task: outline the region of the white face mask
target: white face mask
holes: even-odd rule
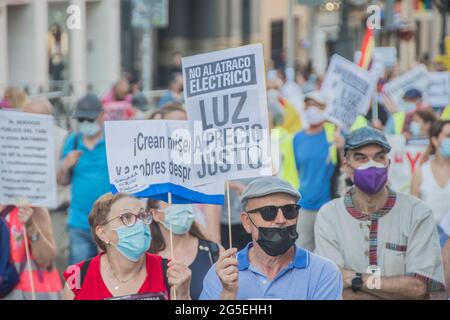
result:
[[[363,164],[357,168],[355,169],[358,170],[362,170],[374,167],[375,168],[386,168],[386,166],[384,164],[377,162],[373,160],[371,160],[368,162]]]
[[[323,113],[318,107],[314,106],[309,106],[305,111],[305,117],[307,122],[311,125],[316,125],[321,123],[325,121],[325,118]]]

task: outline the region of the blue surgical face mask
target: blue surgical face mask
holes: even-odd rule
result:
[[[92,137],[96,135],[100,131],[100,127],[98,123],[97,122],[82,121],[79,125],[79,129],[81,134],[88,137]]]
[[[193,209],[191,205],[171,205],[163,210],[165,215],[164,221],[162,222],[165,227],[170,230],[171,227],[173,233],[179,235],[187,233],[190,229],[194,221],[195,215],[194,217]]]
[[[412,135],[416,137],[421,135],[421,127],[420,123],[414,121],[410,123],[410,128],[409,128]]]
[[[450,158],[450,138],[445,138],[442,142],[440,148],[440,152],[444,158]]]
[[[129,226],[124,226],[114,229],[117,233],[119,240],[117,244],[112,244],[121,254],[130,260],[134,262],[138,261],[141,256],[150,248],[151,242],[151,235],[150,230],[148,225],[146,225],[141,221],[137,221],[134,226],[128,227]]]

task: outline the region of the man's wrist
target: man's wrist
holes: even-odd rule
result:
[[[364,285],[363,275],[360,273],[356,272],[354,277],[351,282],[351,288],[354,293],[361,291],[363,289]]]
[[[222,291],[221,295],[221,299],[224,300],[231,300],[236,299],[236,294],[238,293],[234,290],[229,290],[224,288]]]

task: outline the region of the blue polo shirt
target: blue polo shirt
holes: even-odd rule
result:
[[[76,133],[72,133],[67,138],[64,145],[61,158],[65,158],[69,152],[74,151],[75,139],[78,139],[77,150],[83,151],[78,162],[74,167],[71,185],[71,200],[68,212],[68,217],[67,224],[71,227],[81,228],[89,230],[88,216],[95,201],[102,195],[110,191],[110,185],[107,165],[105,141],[103,137],[97,143],[91,151],[84,144],[81,134]]]
[[[308,300],[337,300],[342,299],[343,283],[341,272],[338,268],[332,261],[314,254],[300,247],[296,247],[296,252],[293,261],[276,275],[271,281],[261,272],[251,265],[248,256],[249,248],[253,245],[250,242],[246,247],[237,253],[238,266],[239,274],[237,300],[256,299]],[[219,300],[222,289],[222,286],[216,272],[214,264],[210,269],[205,277],[203,284],[203,290],[200,296],[200,300]]]

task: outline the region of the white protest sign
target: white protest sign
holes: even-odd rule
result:
[[[24,200],[28,205],[56,208],[56,185],[55,152],[54,131],[54,121],[53,116],[32,114],[12,111],[0,111],[0,205],[12,205],[17,204]]]
[[[428,143],[428,139],[426,138],[418,140],[413,143],[408,143],[404,137],[400,135],[388,135],[387,138],[392,148],[389,154],[391,162],[389,168],[389,185],[394,191],[406,193],[410,194],[410,189],[412,177],[415,171],[419,166],[419,162],[422,155],[426,150]]]
[[[391,68],[395,66],[397,62],[397,51],[395,47],[375,47],[373,53],[373,63],[380,63],[386,68]],[[360,59],[361,55],[361,51],[357,50],[359,51],[355,51],[354,60],[355,63],[358,63]]]
[[[150,197],[168,202],[167,193],[172,192],[172,203],[200,203],[223,204],[224,184],[220,182],[196,187],[192,186],[192,176],[191,159],[192,155],[190,134],[187,121],[175,120],[130,120],[126,121],[105,121],[105,129],[106,149],[109,175],[112,191],[130,193],[138,197]]]
[[[262,45],[256,44],[237,48],[218,51],[182,58],[184,93],[187,107],[189,123],[195,143],[193,162],[194,166],[193,177],[195,185],[220,180],[228,180],[261,176],[271,171],[270,146],[270,135],[268,131],[268,117],[264,65]]]
[[[327,118],[347,130],[349,130],[358,115],[367,113],[369,106],[370,100],[374,92],[377,79],[375,75],[340,56],[335,54],[333,55],[323,83],[320,91],[325,94],[328,98],[326,113]]]
[[[383,61],[379,59],[375,54],[370,65],[369,71],[373,73],[377,78],[377,79],[383,76],[385,72],[386,67]],[[355,51],[354,59],[354,63],[358,64],[361,57],[361,51]]]
[[[386,68],[391,68],[395,66],[397,62],[397,51],[395,47],[375,47],[374,49],[374,53],[375,59],[383,63]]]
[[[424,101],[435,107],[444,107],[450,104],[450,72],[429,72],[429,82],[426,90],[424,96]]]
[[[402,104],[403,98],[404,93],[409,89],[414,88],[424,92],[428,85],[429,80],[427,67],[422,64],[409,71],[397,77],[385,84],[384,89],[385,94],[396,104],[397,108]]]

